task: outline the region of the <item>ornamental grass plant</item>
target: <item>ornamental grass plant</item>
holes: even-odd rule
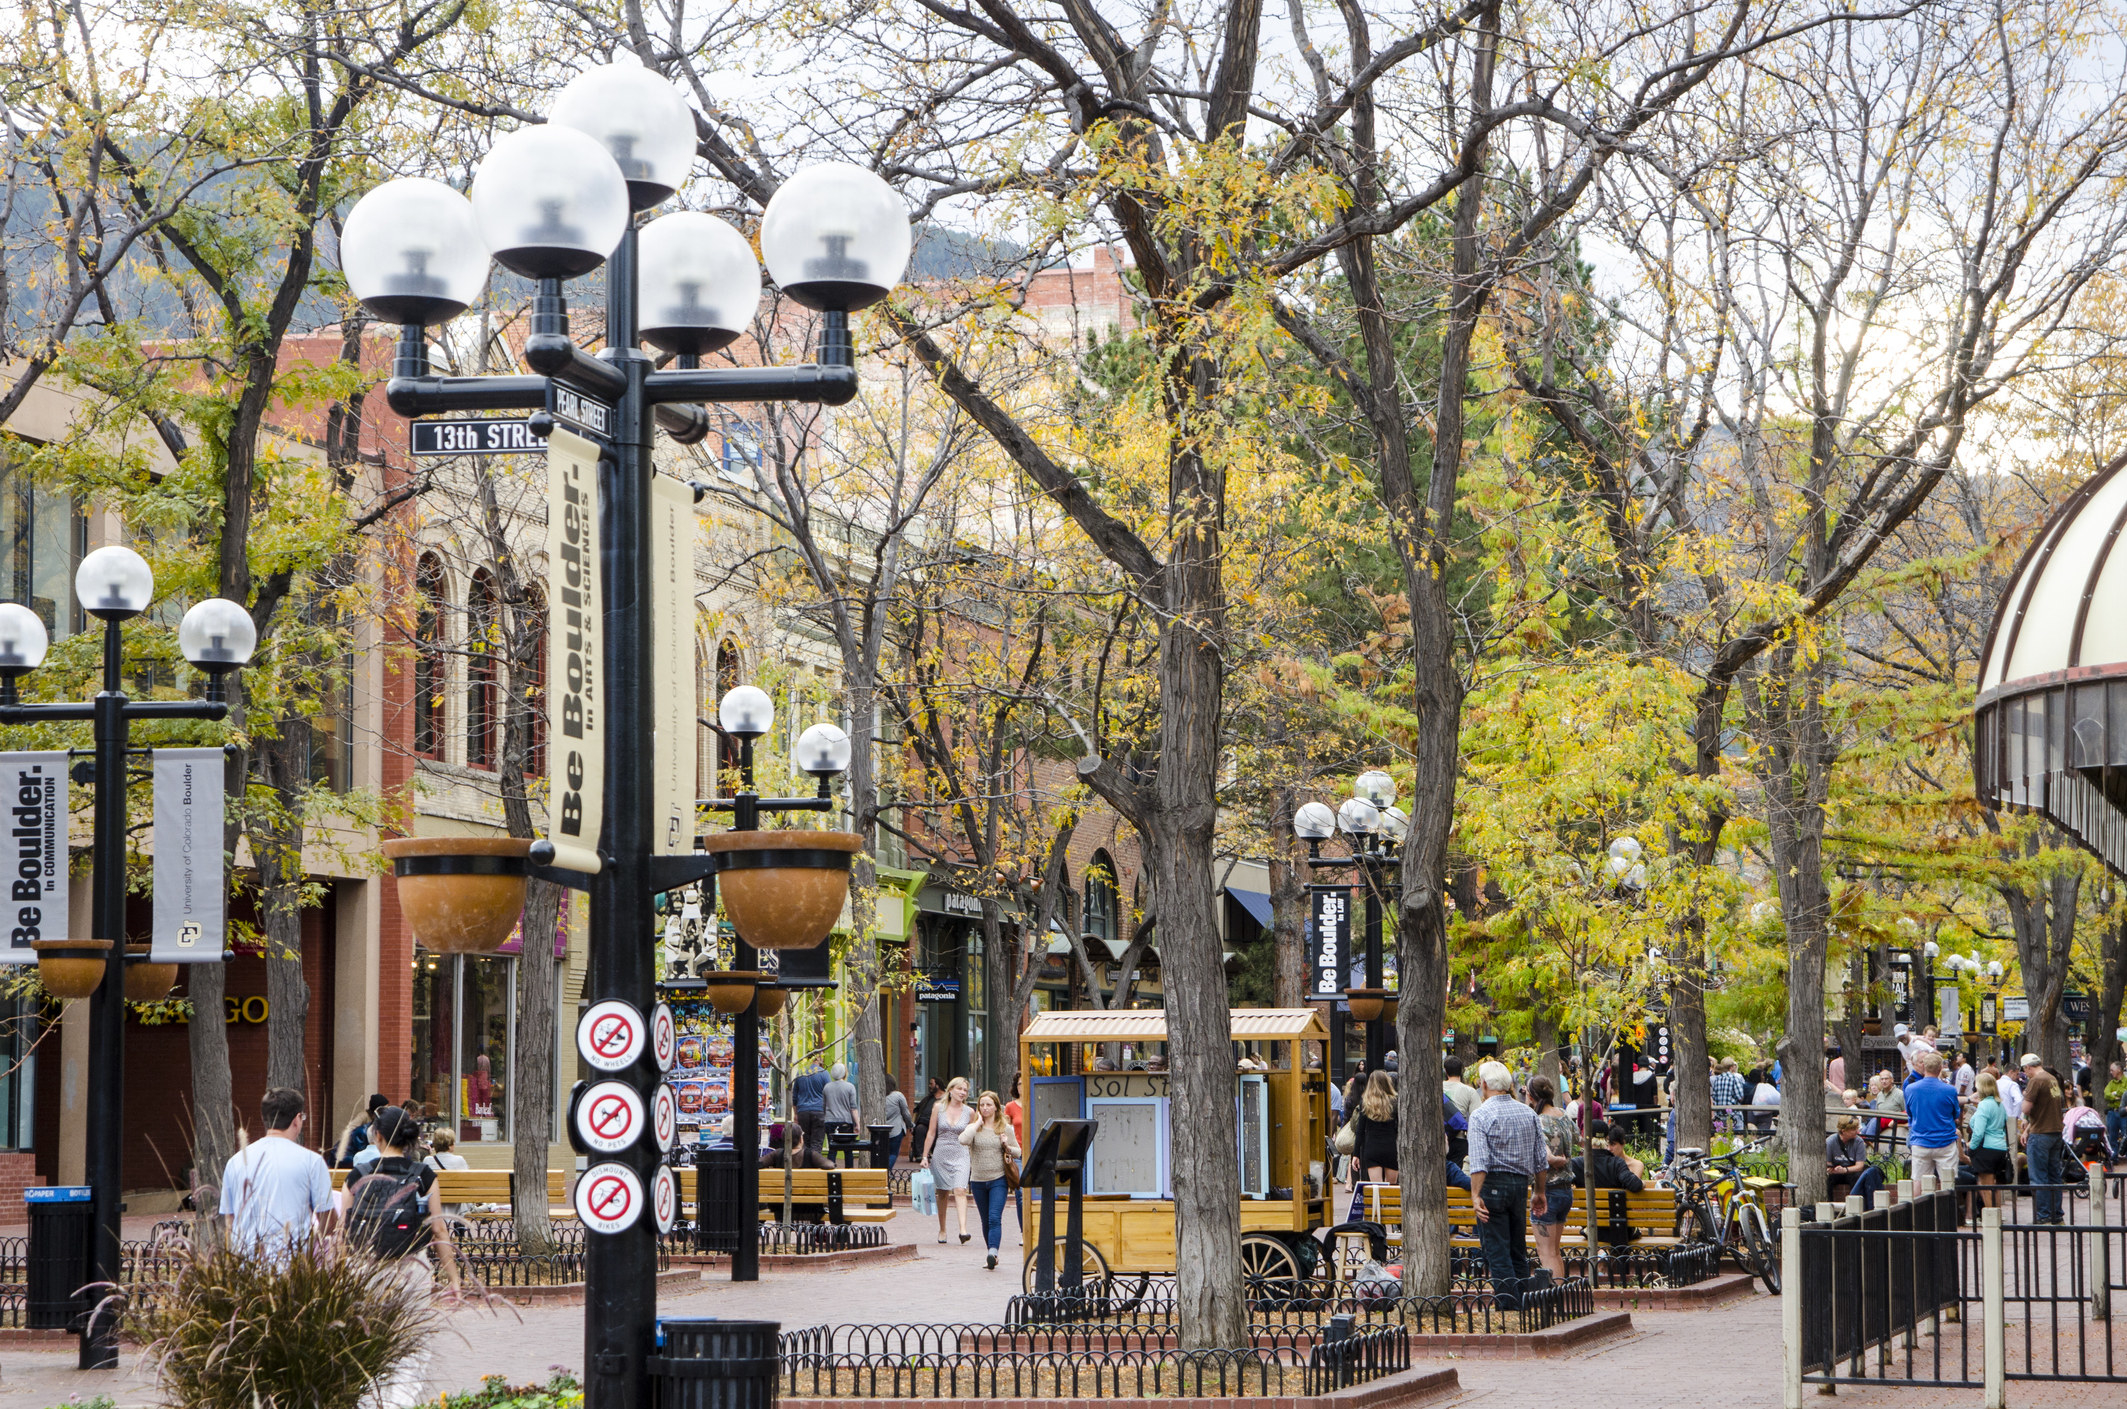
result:
[[[382,1260],[334,1239],[316,1238],[286,1256],[266,1256],[208,1244],[188,1244],[169,1276],[154,1284],[129,1288],[134,1327],[168,1402],[182,1409],[351,1409],[376,1400],[395,1367],[417,1363],[440,1324],[426,1271],[402,1259]]]

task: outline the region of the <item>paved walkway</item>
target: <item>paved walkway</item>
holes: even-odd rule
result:
[[[1463,1389],[1448,1405],[1509,1409],[1538,1404],[1566,1409],[1778,1409],[1781,1340],[1778,1302],[1758,1293],[1709,1312],[1634,1312],[1632,1335],[1565,1359],[1438,1361],[1457,1365]],[[788,1327],[827,1323],[996,1321],[1018,1286],[1014,1232],[1007,1215],[1006,1267],[985,1271],[982,1242],[937,1244],[935,1225],[904,1210],[888,1227],[896,1241],[916,1243],[915,1259],[834,1273],[766,1274],[758,1284],[732,1284],[723,1272],[684,1294],[661,1297],[664,1314],[777,1320]],[[485,1375],[502,1374],[514,1382],[542,1380],[556,1367],[580,1371],[583,1359],[580,1307],[459,1311],[430,1365],[430,1392],[470,1389]],[[153,1388],[134,1375],[132,1354],[117,1373],[88,1374],[74,1369],[73,1351],[0,1349],[0,1403],[16,1409],[51,1409],[109,1393],[122,1409],[156,1404]],[[1824,1404],[1889,1409],[1979,1409],[1980,1391],[1849,1386]],[[2127,1399],[2122,1386],[2011,1383],[2011,1404],[2056,1409],[2120,1409]],[[2127,1361],[2127,1316],[2114,1327]]]

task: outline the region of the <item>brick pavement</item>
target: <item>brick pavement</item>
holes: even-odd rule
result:
[[[1778,1409],[1781,1331],[1777,1300],[1757,1293],[1708,1311],[1633,1311],[1630,1335],[1556,1359],[1437,1358],[1459,1370],[1462,1388],[1446,1405],[1509,1409],[1538,1403],[1582,1409]],[[1007,1219],[1006,1266],[986,1272],[981,1243],[937,1245],[935,1227],[904,1212],[889,1225],[896,1242],[914,1242],[913,1260],[828,1273],[766,1275],[762,1282],[739,1286],[718,1273],[687,1294],[662,1297],[661,1310],[667,1315],[771,1319],[793,1326],[832,1322],[994,1322],[1017,1287],[1017,1244]],[[579,1370],[583,1361],[580,1307],[460,1310],[437,1345],[430,1369],[431,1391],[472,1389],[484,1374],[502,1374],[515,1381],[543,1379],[554,1366]],[[0,1349],[0,1406],[47,1409],[108,1392],[122,1409],[156,1404],[153,1388],[133,1375],[133,1353],[115,1376],[75,1371],[72,1351]],[[1979,1409],[1980,1391],[1848,1386],[1822,1403],[1854,1409]],[[2010,1400],[2019,1409],[2119,1409],[2127,1400],[2122,1386],[2011,1383]],[[2127,1317],[2114,1329],[2127,1359]]]

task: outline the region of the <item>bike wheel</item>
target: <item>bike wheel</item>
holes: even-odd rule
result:
[[[1779,1296],[1781,1271],[1778,1244],[1772,1239],[1763,1210],[1755,1205],[1745,1205],[1739,1212],[1744,1238],[1753,1266],[1749,1268],[1763,1283],[1767,1292],[1772,1295]]]

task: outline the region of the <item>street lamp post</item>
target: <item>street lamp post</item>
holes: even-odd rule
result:
[[[1325,804],[1311,803],[1295,811],[1294,833],[1309,845],[1309,868],[1352,868],[1360,871],[1364,884],[1365,969],[1368,1012],[1351,1009],[1366,1025],[1366,1070],[1384,1069],[1389,1045],[1389,1022],[1383,997],[1385,904],[1400,893],[1400,884],[1388,875],[1400,868],[1400,842],[1407,829],[1407,818],[1393,806],[1395,786],[1387,773],[1373,769],[1359,776],[1354,796],[1343,803],[1333,815]],[[1335,1016],[1333,1001],[1330,1061],[1331,1080],[1342,1079],[1344,1022]],[[1318,848],[1337,831],[1345,833],[1350,853],[1344,858],[1321,858]]]
[[[76,594],[84,610],[103,621],[101,690],[88,702],[20,703],[19,677],[42,663],[49,645],[43,621],[21,604],[0,605],[0,724],[91,722],[94,742],[92,937],[111,943],[103,975],[91,999],[85,1161],[91,1191],[92,1283],[116,1288],[122,1277],[121,1239],[124,1063],[126,840],[130,727],[135,720],[217,720],[226,716],[225,675],[247,663],[256,644],[255,625],[242,605],[213,598],[193,606],[179,625],[179,645],[186,659],[208,676],[205,700],[131,700],[123,689],[121,623],[146,611],[155,594],[150,566],[132,549],[114,544],[86,554],[76,574]],[[93,1312],[80,1330],[79,1368],[117,1367],[117,1317]]]
[[[674,195],[687,178],[694,153],[694,115],[675,89],[623,52],[564,87],[547,125],[517,130],[495,143],[472,180],[469,199],[437,181],[402,178],[375,189],[350,213],[341,247],[351,289],[378,318],[403,325],[386,400],[403,417],[455,411],[529,410],[534,434],[550,434],[557,420],[574,420],[606,444],[598,469],[597,525],[602,595],[604,823],[596,875],[557,869],[552,842],[534,843],[531,870],[590,894],[588,1000],[621,1000],[648,1014],[655,1000],[653,896],[712,875],[716,863],[701,855],[655,855],[653,776],[642,751],[653,736],[651,626],[652,424],[686,443],[708,434],[704,404],[783,402],[843,405],[857,392],[848,314],[884,298],[905,270],[911,242],[905,208],[880,178],[852,165],[812,166],[786,181],[764,211],[760,239],[771,274],[790,300],[823,315],[817,362],[803,366],[700,368],[699,357],[735,341],[749,326],[760,297],[759,270],[743,237],[707,216],[673,213],[638,230],[636,218]],[[595,1409],[643,1409],[655,1315],[655,1229],[646,1219],[588,1239],[586,1249],[586,1396]],[[487,269],[483,252],[537,285],[523,357],[533,376],[442,377],[430,370],[425,329],[457,317],[477,298]],[[563,283],[606,267],[606,347],[593,357],[571,335]],[[617,1156],[648,1188],[659,1156],[647,1142]],[[650,1101],[660,1074],[647,1055],[623,1074]],[[644,343],[674,355],[676,366],[654,371]],[[751,803],[738,809],[741,828],[758,817]]]

